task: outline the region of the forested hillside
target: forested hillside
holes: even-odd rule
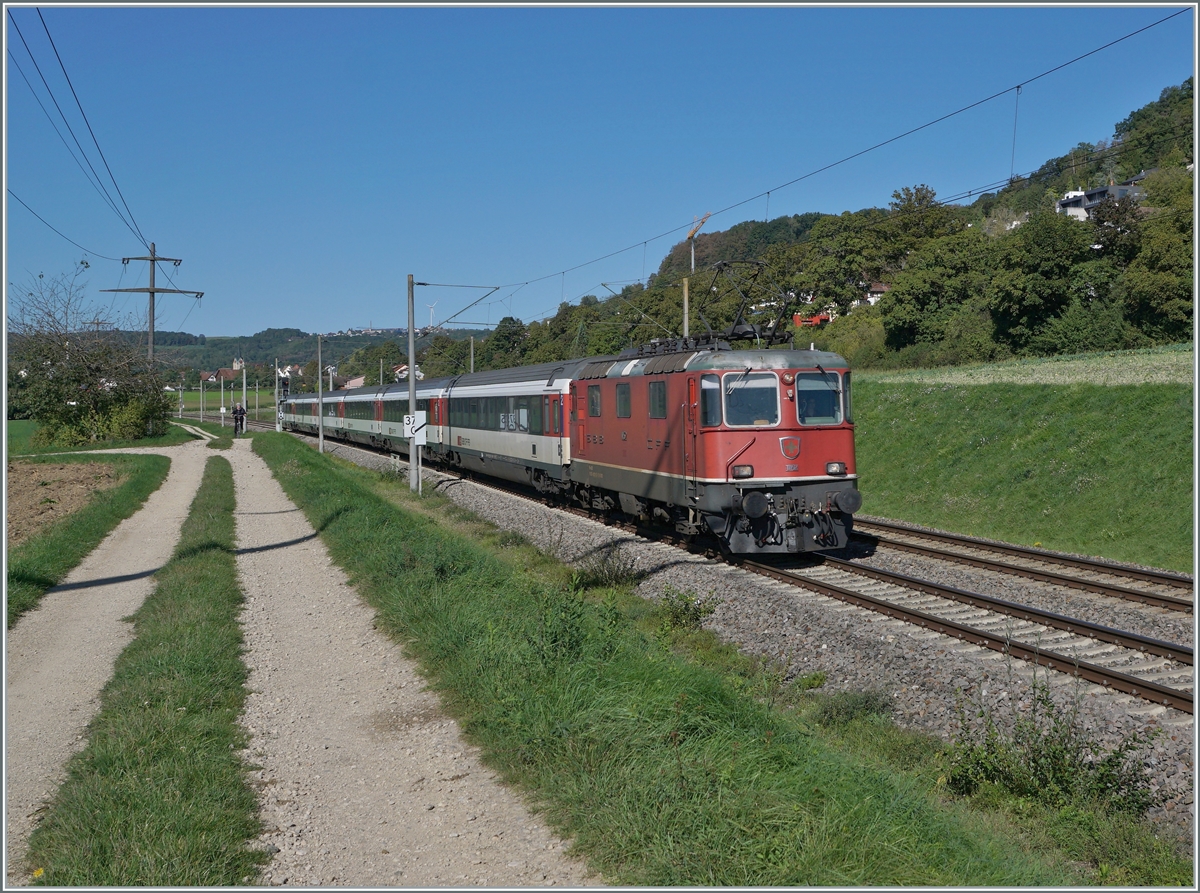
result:
[[[722,332],[739,320],[764,327],[777,318],[791,332],[793,315],[830,314],[832,323],[800,330],[796,341],[836,351],[859,367],[903,368],[1141,347],[1189,341],[1193,338],[1193,82],[1190,78],[1115,124],[1111,139],[1081,144],[969,204],[943,203],[928,185],[899,185],[885,206],[834,215],[810,213],[739,223],[723,231],[703,231],[671,248],[647,283],[627,286],[618,295],[586,296],[577,304],[563,303],[552,318],[527,324],[508,316],[491,332],[435,332],[418,340],[418,361],[426,375],[457,374],[470,368],[469,335],[475,334],[474,368],[480,370],[610,353],[681,332],[684,279],[690,284],[690,332]],[[199,374],[246,359],[253,377],[268,380],[272,361],[305,365],[309,385],[316,370],[316,335],[282,327],[235,338],[156,332],[157,356],[193,382]],[[402,333],[330,336],[323,341],[323,360],[345,378],[366,373],[370,384],[407,356]],[[1068,192],[1121,182],[1144,173],[1142,198],[1107,199],[1084,221],[1056,213],[1055,202]]]
[[[830,311],[834,321],[821,328],[804,328],[802,339],[843,354],[856,366],[905,367],[1141,347],[1192,340],[1193,295],[1193,82],[1190,78],[1116,124],[1111,140],[1081,144],[968,205],[943,204],[927,185],[899,186],[887,206],[834,215],[807,214],[739,225],[695,236],[696,272],[690,276],[692,333],[728,328],[741,310],[749,323],[767,324],[788,301],[805,316]],[[475,351],[476,370],[608,353],[681,331],[683,278],[691,273],[691,246],[685,241],[673,247],[647,285],[629,285],[616,296],[586,296],[576,305],[564,303],[553,318],[527,325],[507,317]],[[1070,191],[1122,182],[1145,171],[1144,199],[1108,199],[1084,222],[1055,212],[1055,202]],[[426,374],[453,374],[467,369],[467,344],[440,337],[420,357]],[[718,261],[760,261],[731,268],[732,277],[711,269]],[[875,282],[887,289],[873,306],[863,302]]]

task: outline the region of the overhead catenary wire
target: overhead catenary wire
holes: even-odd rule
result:
[[[148,244],[132,222],[123,215],[112,198],[71,126],[31,49],[10,10],[8,10],[8,15],[50,97],[72,138],[92,173],[95,182],[109,206],[113,211],[139,240],[148,248]]]
[[[727,206],[711,215],[718,216],[761,198],[839,166],[999,98],[1121,43],[1189,11],[1192,7],[1186,7],[1033,76],[1026,78],[1014,85],[882,141],[745,199]],[[646,239],[582,263],[527,280],[523,285],[533,284],[589,266],[622,254],[650,241],[656,241],[688,228],[691,224],[685,223]]]

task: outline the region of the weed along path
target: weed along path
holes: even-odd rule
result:
[[[132,637],[132,625],[123,619],[134,613],[154,588],[153,574],[168,561],[180,537],[181,528],[202,478],[205,461],[212,453],[199,441],[177,447],[121,451],[169,455],[172,460],[167,479],[138,512],[122,522],[60,585],[48,591],[37,608],[23,616],[7,634],[5,712],[6,829],[6,886],[28,883],[21,867],[29,835],[45,802],[52,797],[62,779],[62,768],[73,752],[82,748],[84,731],[99,706],[99,693],[112,674],[114,662]]]
[[[242,621],[251,694],[242,721],[251,736],[247,762],[258,767],[251,778],[259,793],[264,830],[261,843],[273,856],[261,878],[267,885],[384,887],[584,885],[595,882],[513,792],[502,786],[467,745],[399,647],[373,626],[374,610],[364,604],[327,552],[305,515],[288,499],[248,440],[240,440],[229,453],[236,485],[238,568],[245,599]]]

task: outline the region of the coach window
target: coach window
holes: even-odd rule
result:
[[[653,381],[648,384],[649,418],[665,419],[667,415],[666,381]]]
[[[601,417],[601,391],[600,386],[596,385],[588,386],[588,413],[589,417]]]
[[[616,385],[616,414],[618,418],[631,418],[631,385],[628,383],[620,383]]]
[[[470,399],[468,416],[467,427],[474,429],[478,429],[480,425],[479,416],[479,399]]]
[[[529,429],[531,434],[536,435],[541,435],[544,433],[543,420],[543,402],[541,398],[537,396],[533,396],[529,398]]]
[[[726,424],[730,426],[750,427],[773,426],[779,422],[779,380],[773,373],[753,373],[748,370],[740,373],[729,373],[724,376],[724,411]]]
[[[838,373],[797,373],[795,384],[798,421],[803,425],[836,425],[842,423],[842,412]]]
[[[706,374],[701,376],[701,425],[706,426],[719,426],[721,422],[720,391],[719,375],[711,374]]]

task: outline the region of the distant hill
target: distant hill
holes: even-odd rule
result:
[[[172,367],[210,370],[230,366],[234,358],[243,359],[250,365],[269,365],[277,359],[281,365],[296,363],[304,364],[316,358],[318,335],[293,328],[270,328],[249,336],[208,336],[177,332],[155,332],[155,354],[157,359]],[[323,336],[321,347],[324,361],[335,364],[344,360],[358,350],[392,342],[398,343],[403,351],[407,351],[407,331],[400,330],[367,334],[346,334]],[[440,331],[453,340],[464,340],[473,335],[480,341],[488,334],[487,330],[465,330]],[[128,333],[145,344],[145,332]],[[427,343],[430,337],[422,336],[418,343]]]

